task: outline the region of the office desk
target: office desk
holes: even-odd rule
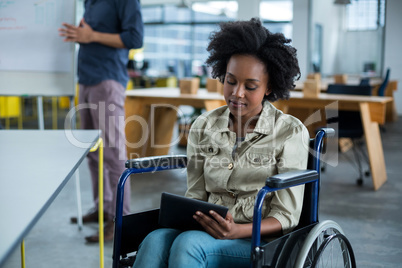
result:
[[[331,94],[321,93],[318,98],[304,98],[302,92],[291,92],[291,96],[289,100],[281,100],[275,103],[277,107],[286,113],[292,114],[300,119],[308,127],[311,132],[315,129],[316,123],[320,125],[324,125],[326,117],[320,119],[314,118],[313,113],[318,110],[324,110],[333,108],[341,110],[356,111],[360,111],[365,135],[365,137],[374,189],[378,190],[387,179],[386,169],[381,139],[379,128],[379,124],[385,123],[386,108],[386,104],[392,101],[391,97],[366,96]],[[300,110],[293,114],[290,108],[295,108],[304,109],[307,113],[300,113]]]
[[[326,88],[327,90],[329,84],[334,84],[335,82],[334,78],[332,77],[325,77],[320,80],[321,91],[326,91]],[[356,76],[348,76],[348,78],[346,84],[349,85],[359,85],[360,83],[360,77]],[[374,87],[378,87],[383,82],[382,78],[375,77],[370,79],[370,84],[374,89]],[[294,89],[299,91],[303,89],[303,85],[304,81],[300,80],[299,80],[295,82],[296,87]]]
[[[147,156],[160,155],[168,154],[173,134],[174,125],[177,119],[177,114],[181,115],[178,106],[183,105],[188,105],[197,108],[204,108],[207,110],[212,110],[226,104],[222,95],[218,93],[209,93],[204,89],[200,89],[197,95],[187,94],[180,94],[179,88],[150,88],[146,89],[137,89],[126,91],[126,100],[125,104],[126,118],[126,127],[127,153],[129,159]]]
[[[0,130],[0,213],[1,217],[0,224],[1,235],[0,242],[0,267],[9,255],[25,237],[49,206],[79,166],[90,149],[99,139],[99,130],[76,130],[69,132],[74,135],[68,139],[64,130]],[[76,143],[72,142],[75,136]]]
[[[154,88],[150,89],[127,91],[126,100],[126,138],[128,142],[128,158],[169,154],[174,124],[177,118],[177,105],[191,105],[195,107],[205,107],[208,111],[226,104],[222,95],[215,93],[209,93],[202,89],[195,95],[186,94],[181,95],[178,88]],[[389,97],[363,96],[340,95],[321,93],[318,98],[304,98],[302,92],[292,91],[290,100],[274,102],[274,105],[285,112],[289,112],[291,108],[297,108],[304,109],[307,113],[295,114],[308,128],[312,126],[306,119],[316,111],[336,106],[337,109],[343,110],[360,111],[364,128],[374,187],[377,191],[386,180],[386,170],[380,134],[378,124],[385,123],[385,106],[393,99]],[[323,123],[318,121],[314,123]]]
[[[398,118],[398,114],[396,108],[394,100],[394,93],[398,88],[398,80],[390,80],[385,90],[384,95],[392,98],[391,102],[387,102],[386,111],[385,122],[396,122]],[[379,88],[383,81],[383,78],[370,78],[370,84],[372,87],[372,95],[377,96]],[[320,87],[321,92],[325,93],[327,89],[329,84],[334,84],[334,79],[330,77],[328,78],[324,78],[321,80]],[[360,78],[356,77],[349,77],[346,85],[358,85],[360,82]],[[295,90],[298,91],[302,91],[303,87],[303,81],[296,81],[295,84],[296,85]]]

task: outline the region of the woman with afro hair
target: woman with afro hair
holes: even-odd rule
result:
[[[272,33],[263,27],[259,19],[254,18],[248,21],[225,22],[220,24],[220,29],[212,33],[208,47],[210,55],[206,62],[212,69],[212,76],[219,79],[223,84],[224,97],[227,105],[208,112],[198,117],[191,127],[187,148],[188,165],[187,170],[187,197],[227,206],[229,210],[225,218],[212,211],[207,215],[197,211],[193,217],[202,227],[203,231],[196,230],[186,231],[165,228],[159,229],[149,234],[140,245],[134,267],[248,267],[250,263],[253,207],[257,193],[263,187],[267,177],[292,170],[306,169],[307,163],[309,135],[304,125],[297,119],[278,110],[270,103],[276,100],[289,98],[289,91],[294,88],[294,82],[300,75],[296,53],[296,49],[289,45],[290,41],[279,33]],[[302,185],[268,194],[263,205],[261,228],[262,239],[266,241],[289,232],[298,224],[303,201],[304,186]]]

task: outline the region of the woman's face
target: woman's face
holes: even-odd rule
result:
[[[269,77],[264,64],[257,58],[253,56],[236,54],[231,57],[227,65],[227,69],[224,84],[224,97],[232,115],[236,118],[239,123],[246,124],[248,120],[259,114],[261,112],[263,99],[265,95],[269,95],[270,91],[267,86]]]

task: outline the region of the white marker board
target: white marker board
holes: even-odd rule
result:
[[[0,0],[0,95],[57,96],[73,96],[75,89],[75,44],[63,42],[63,38],[58,35],[58,30],[63,22],[75,24],[75,0]]]

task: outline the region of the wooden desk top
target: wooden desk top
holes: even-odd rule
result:
[[[328,101],[357,102],[380,103],[386,104],[384,103],[391,102],[393,97],[366,96],[358,95],[336,94],[320,93],[318,97],[319,98],[308,97],[304,97],[303,93],[299,91],[292,91],[289,100],[299,100],[304,99],[302,100],[317,101]]]
[[[321,90],[325,92],[329,84],[334,84],[335,82],[334,78],[332,77],[326,77],[321,79]],[[360,77],[354,76],[350,76],[347,80],[347,85],[359,85],[360,81]],[[370,78],[370,85],[373,86],[380,86],[383,80],[382,78],[374,77],[372,78]],[[295,86],[295,90],[302,90],[303,86],[303,80],[299,80],[295,82],[296,88]]]
[[[218,93],[209,92],[204,89],[199,89],[197,94],[180,94],[179,88],[148,88],[146,89],[138,89],[130,90],[126,91],[126,96],[129,97],[142,98],[162,100],[164,99],[175,100],[173,99],[186,100],[224,100],[224,96]],[[332,101],[353,102],[386,103],[392,101],[392,97],[366,96],[354,95],[334,94],[320,93],[319,98],[304,97],[302,92],[298,91],[291,91],[291,96],[289,100],[280,100],[284,102],[296,100],[298,101],[302,100],[311,101],[327,101],[334,102]]]
[[[392,97],[367,96],[355,95],[332,94],[322,93],[316,98],[310,97],[305,97],[301,91],[291,91],[290,100],[280,100],[273,103],[278,109],[286,111],[285,107],[322,109],[323,108],[331,108],[330,105],[334,105],[332,109],[355,111],[359,111],[361,103],[368,103],[370,106],[370,113],[373,121],[381,123],[385,123],[385,104],[392,101]],[[180,94],[179,88],[148,88],[146,89],[137,89],[126,91],[127,98],[133,100],[135,99],[138,103],[147,105],[158,104],[166,104],[178,106],[181,105],[189,105],[194,107],[205,108],[211,110],[226,104],[223,95],[216,93],[207,92],[206,89],[199,89],[197,94]],[[125,108],[127,112],[133,106],[139,106],[135,104]]]
[[[201,88],[199,89],[197,94],[181,94],[179,88],[159,87],[154,87],[156,88],[136,89],[126,91],[126,97],[140,97],[159,99],[171,99],[192,100],[196,99],[199,100],[224,100],[224,96],[219,93],[215,92],[209,92],[205,89]]]
[[[334,109],[350,111],[361,111],[361,105],[366,104],[369,106],[369,112],[372,121],[377,122],[381,124],[385,123],[386,103],[392,102],[393,98],[391,97],[368,96],[354,95],[334,94],[320,93],[317,98],[311,97],[304,97],[302,92],[298,91],[292,91],[289,100],[279,100],[273,104],[279,109],[286,112],[285,107],[311,109]]]

